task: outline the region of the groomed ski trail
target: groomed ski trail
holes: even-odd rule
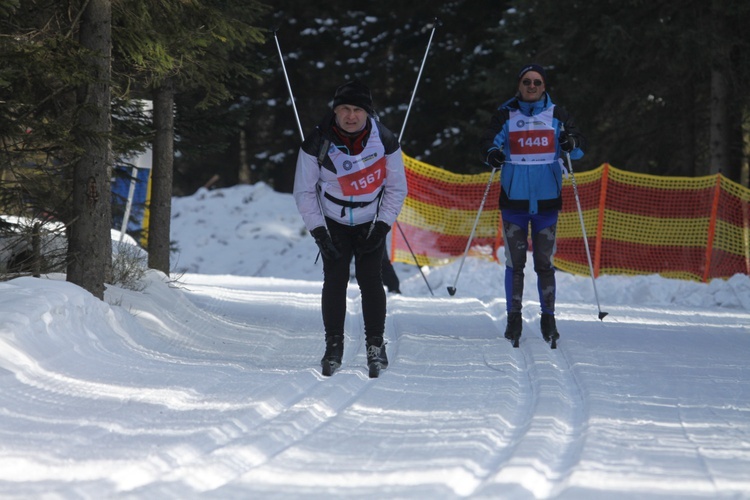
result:
[[[386,335],[390,365],[378,379],[368,380],[358,290],[350,286],[344,364],[331,378],[320,375],[320,358],[324,349],[320,308],[320,283],[259,281],[234,277],[189,276],[168,315],[153,314],[159,305],[128,302],[145,296],[125,294],[121,305],[130,310],[145,329],[120,332],[124,340],[87,368],[92,372],[130,358],[138,383],[160,390],[131,400],[124,414],[109,412],[132,432],[160,436],[164,445],[130,470],[127,492],[133,495],[244,498],[249,494],[270,498],[310,497],[511,498],[614,498],[728,497],[750,489],[745,467],[750,461],[737,446],[750,434],[744,395],[747,391],[748,314],[719,311],[690,316],[688,312],[613,307],[607,322],[598,321],[589,304],[564,304],[558,325],[562,336],[557,350],[550,350],[539,332],[538,304],[524,309],[524,333],[518,350],[504,339],[505,303],[499,300],[389,296]],[[671,353],[653,352],[648,343],[655,335],[670,339]],[[703,405],[692,387],[721,400],[723,405]],[[689,381],[684,387],[664,384],[649,375],[649,369],[669,380]],[[200,436],[187,451],[182,444],[184,433]],[[161,393],[170,397],[162,409],[155,400]],[[73,388],[68,406],[86,387]],[[129,446],[142,453],[143,438]],[[665,477],[680,477],[680,482],[664,482]],[[133,489],[133,476],[144,484]],[[70,386],[62,380],[58,393]],[[160,410],[143,414],[141,407]]]
[[[514,349],[501,337],[505,319],[497,303],[487,305],[475,299],[425,299],[390,296],[386,333],[391,364],[378,381],[365,382],[366,374],[361,309],[355,287],[348,301],[346,342],[342,367],[331,377],[305,386],[280,414],[258,428],[297,428],[297,436],[271,439],[263,463],[250,464],[244,475],[220,489],[229,494],[250,481],[266,495],[289,478],[280,471],[300,467],[294,473],[308,478],[300,491],[303,495],[329,486],[337,491],[352,487],[352,494],[367,485],[339,480],[341,475],[361,476],[363,469],[388,478],[387,489],[392,495],[423,494],[494,496],[501,491],[548,495],[563,484],[566,471],[559,468],[579,451],[580,430],[585,415],[581,395],[561,352],[550,351],[548,345],[531,333],[533,322],[526,318],[522,349]],[[233,304],[247,302],[242,316],[257,324],[259,296],[248,291],[243,302],[240,292],[215,290],[195,302],[229,325],[243,322],[237,318],[230,320]],[[429,446],[433,459],[416,486],[413,478],[399,479],[399,464],[414,454],[414,447]],[[313,345],[308,369],[318,371],[323,345],[320,326],[306,335],[304,346]],[[325,469],[310,473],[311,463],[295,464],[295,458],[302,450],[326,464]],[[412,427],[415,414],[424,424],[424,432],[399,435],[399,422],[405,418]],[[352,460],[350,446],[370,450],[367,461]],[[424,393],[422,387],[434,386],[439,379],[440,394]],[[349,443],[343,453],[335,447],[343,435]],[[264,488],[262,479],[269,475],[278,477]],[[438,406],[426,415],[418,408]],[[266,361],[250,363],[257,367],[269,367]],[[320,324],[320,320],[310,316],[308,325]],[[275,348],[297,351],[293,344]],[[519,469],[528,479],[519,484]],[[427,310],[433,317],[427,322],[422,316]],[[292,297],[291,304],[300,306],[299,298]],[[440,325],[440,331],[430,330],[435,323]],[[262,310],[270,318],[271,312],[267,307]],[[352,437],[351,422],[357,422]]]

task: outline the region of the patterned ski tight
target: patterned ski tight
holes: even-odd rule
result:
[[[554,314],[556,289],[555,272],[553,261],[553,257],[556,250],[556,228],[558,212],[545,212],[537,214],[530,214],[526,212],[503,210],[503,234],[505,245],[506,268],[505,277],[505,288],[508,312],[520,312],[522,308],[522,303],[524,284],[524,268],[527,260],[528,242],[528,228],[530,222],[532,234],[532,252],[534,264],[534,269],[537,275],[537,285],[542,313]]]

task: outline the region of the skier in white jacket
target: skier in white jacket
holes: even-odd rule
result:
[[[303,143],[298,155],[294,186],[294,195],[297,206],[307,228],[315,239],[323,260],[324,281],[322,295],[322,314],[325,331],[326,349],[321,362],[324,375],[330,375],[340,366],[343,353],[346,309],[346,292],[349,280],[349,264],[354,257],[356,278],[361,292],[368,361],[372,375],[388,365],[384,339],[386,300],[381,271],[386,236],[397,219],[407,193],[407,187],[401,150],[397,137],[374,117],[370,90],[357,79],[337,88],[331,110]]]

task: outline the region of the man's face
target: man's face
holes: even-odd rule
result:
[[[348,133],[354,133],[358,132],[364,128],[368,115],[367,111],[365,109],[349,104],[341,104],[334,109],[335,118],[338,127]]]
[[[524,74],[519,83],[518,89],[522,100],[528,102],[534,102],[540,100],[544,94],[545,90],[545,85],[542,76],[537,72],[533,71],[529,71]]]

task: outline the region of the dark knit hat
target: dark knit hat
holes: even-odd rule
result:
[[[365,109],[369,114],[373,114],[372,97],[368,87],[358,80],[354,80],[344,84],[337,88],[333,100],[332,109],[335,109],[338,105],[347,104],[359,107]]]
[[[541,75],[542,79],[546,84],[547,77],[544,68],[538,64],[532,63],[533,64],[528,64],[524,66],[519,73],[517,78],[520,82],[521,79],[527,72],[532,71],[536,72]]]

